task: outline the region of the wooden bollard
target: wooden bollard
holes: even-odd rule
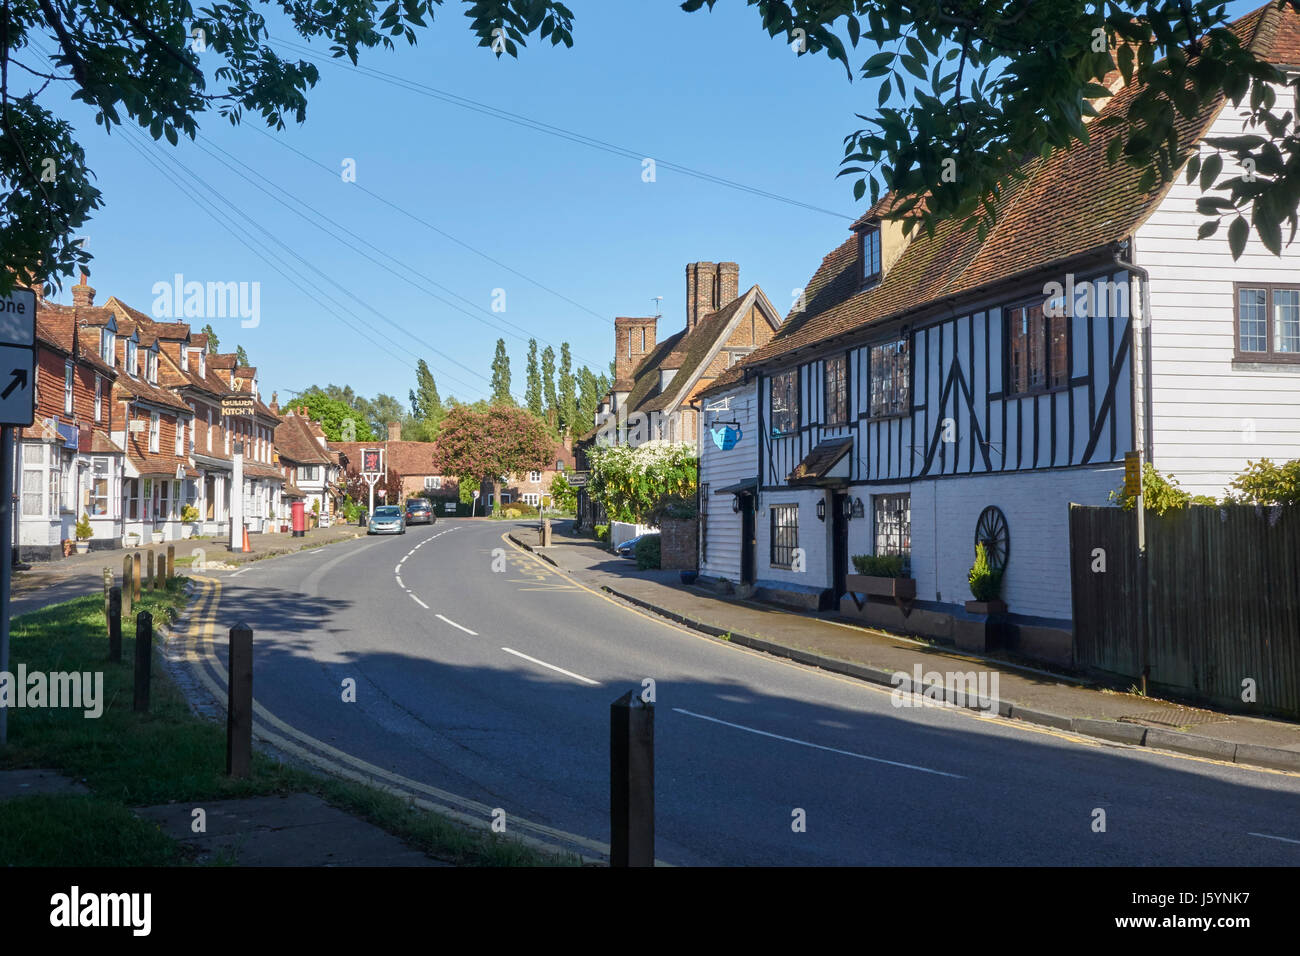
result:
[[[252,730],[253,720],[253,696],[252,692],[253,670],[252,652],[253,630],[246,624],[240,623],[229,630],[228,675],[227,766],[227,775],[246,779],[251,773]]]
[[[644,701],[634,689],[614,702],[610,711],[610,747],[611,867],[652,867],[654,863],[654,705]]]
[[[149,708],[150,685],[153,631],[151,614],[145,610],[136,617],[136,636],[134,660],[134,685],[133,708],[135,712],[142,713],[147,712]]]
[[[141,599],[142,577],[142,558],[138,551],[133,557],[133,568],[134,570],[132,588],[133,598],[137,603]]]
[[[157,556],[157,562],[154,580],[152,585],[155,590],[165,589],[166,557],[161,551]]]
[[[175,558],[175,550],[174,545],[168,545],[167,549],[165,583],[170,582],[175,576],[174,568]]]
[[[157,587],[156,580],[156,554],[151,548],[148,552],[146,586],[150,589],[154,589]]]
[[[111,663],[121,663],[121,620],[123,588],[115,586],[110,588],[109,599],[108,624],[109,650],[108,658]]]
[[[113,573],[111,568],[105,567],[102,571],[106,621],[109,613],[109,598],[110,592],[113,586]]]
[[[134,590],[133,558],[130,554],[123,557],[123,578],[122,589],[123,613],[129,617],[132,609],[132,601]]]

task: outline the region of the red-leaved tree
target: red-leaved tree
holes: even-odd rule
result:
[[[499,500],[499,484],[501,476],[524,471],[543,469],[555,445],[543,422],[523,408],[498,405],[482,410],[459,404],[450,410],[442,422],[434,455],[434,466],[437,473],[491,483],[495,500]]]

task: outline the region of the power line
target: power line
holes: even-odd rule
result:
[[[487,253],[464,241],[380,194],[362,185],[354,180],[350,185],[410,219],[544,291],[606,323],[613,324],[612,319],[576,301],[560,292],[521,272]],[[258,125],[249,124],[249,128],[318,167],[332,178],[338,178],[338,171],[333,169]]]
[[[131,132],[126,141],[147,161],[244,246],[257,254],[270,257],[306,280],[304,275],[255,238],[243,236],[222,219],[222,207],[185,188],[172,172],[164,167],[161,161],[151,156],[145,146],[154,144],[141,132],[125,126]],[[359,328],[323,300],[319,291],[303,285],[272,263],[267,263],[275,271],[354,332],[362,336],[409,369],[415,370],[416,366],[386,347],[383,334],[352,312],[346,313],[364,328]],[[232,204],[227,204],[231,209],[304,264],[307,268],[328,279],[324,273],[260,227],[242,210]],[[184,171],[191,181],[215,192],[189,169],[170,155],[159,151],[161,155]],[[459,384],[476,392],[476,387],[439,369],[438,374],[442,379]],[[418,358],[419,354],[398,344],[405,352]],[[337,304],[337,300],[329,297],[328,302]]]
[[[487,381],[487,377],[443,352],[429,345],[332,278],[325,272],[311,263],[266,229],[244,211],[227,200],[218,191],[172,155],[164,152],[168,160],[185,172],[191,180],[215,195],[252,226],[308,268],[403,334],[417,341],[426,348],[469,373]],[[419,353],[399,343],[393,342],[402,350],[417,358],[421,357]],[[133,129],[132,133],[141,137],[148,144],[161,151],[157,144],[145,138],[143,133]],[[452,377],[443,372],[444,376],[469,388],[474,388],[468,383]],[[377,336],[382,334],[367,323],[367,327]]]
[[[608,153],[638,160],[651,157],[650,153],[634,150],[464,97],[454,93],[368,67],[328,57],[325,62],[449,104]],[[654,159],[654,165],[711,183],[831,216],[852,221],[855,217],[821,207],[669,161]],[[274,41],[301,55],[315,55],[319,52],[306,45],[278,38]]]
[[[424,273],[362,237],[342,223],[321,212],[305,200],[283,189],[257,170],[217,145],[197,143],[198,147],[238,175],[242,175],[228,163],[212,153],[213,148],[250,173],[286,195],[311,213],[333,226],[335,231],[327,229],[290,205],[273,192],[253,182],[253,186],[319,230],[375,264],[387,269],[403,281],[425,294],[500,333],[506,331],[472,312],[422,287],[411,279],[407,273],[414,274],[430,284],[467,304],[469,308],[491,315],[485,309]],[[394,271],[389,265],[363,252],[339,237],[338,230],[401,267],[401,271]],[[505,333],[524,342],[537,337],[521,327],[503,318],[494,317],[493,320],[507,326],[519,334]],[[555,344],[544,339],[538,339],[553,348]]]

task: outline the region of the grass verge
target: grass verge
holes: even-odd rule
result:
[[[133,816],[130,808],[179,801],[215,800],[306,791],[377,825],[430,855],[456,864],[486,866],[566,865],[577,859],[545,854],[494,833],[470,829],[383,791],[302,770],[257,752],[249,779],[233,780],[225,775],[225,727],[194,715],[158,660],[154,659],[150,713],[133,712],[134,619],[123,621],[122,663],[109,663],[102,596],[86,596],[21,616],[12,624],[11,672],[22,662],[31,671],[103,672],[103,714],[92,720],[80,710],[47,708],[11,709],[9,715],[9,746],[0,750],[0,769],[37,768],[57,770],[85,783],[91,795],[31,796],[0,802],[0,866],[164,865],[190,863],[181,847],[152,825]],[[186,602],[183,578],[176,578],[165,591],[146,591],[132,613],[148,609],[157,624],[171,619]]]

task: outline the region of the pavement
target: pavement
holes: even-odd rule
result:
[[[637,571],[633,560],[615,556],[601,543],[573,533],[572,522],[553,522],[552,546],[541,548],[537,531],[512,531],[510,539],[576,580],[692,628],[749,647],[823,669],[893,687],[895,674],[970,672],[972,668],[999,674],[1000,713],[1005,717],[1128,744],[1197,755],[1212,759],[1300,773],[1300,724],[1283,720],[1229,714],[1100,687],[1069,675],[1031,668],[990,655],[972,654],[882,631],[716,592],[710,586],[682,585],[678,571]]]

